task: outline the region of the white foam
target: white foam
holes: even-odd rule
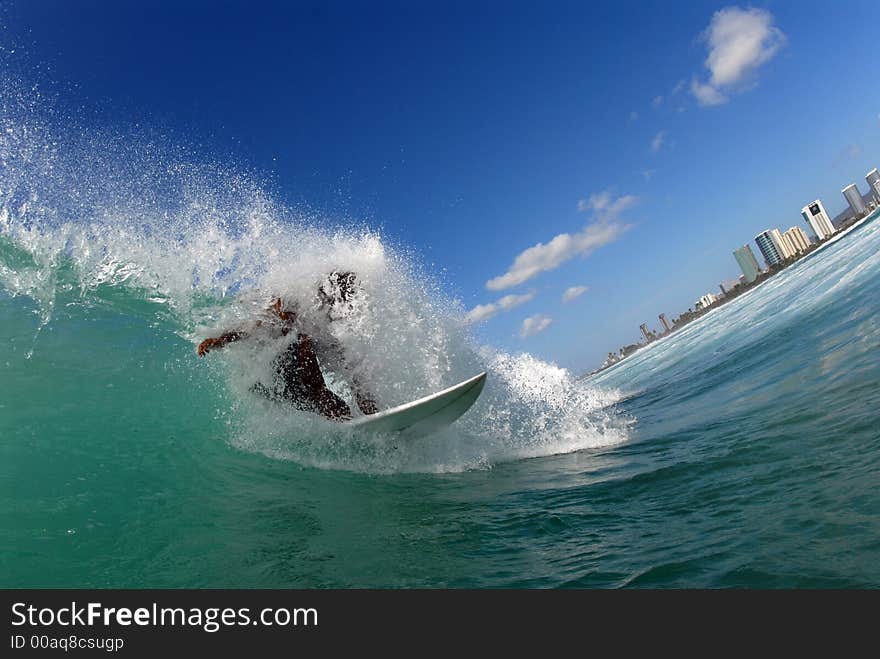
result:
[[[338,425],[261,400],[249,391],[251,384],[270,378],[271,360],[282,346],[272,341],[232,346],[202,362],[194,360],[194,377],[217,377],[231,396],[234,411],[229,440],[239,448],[315,466],[382,472],[407,470],[446,471],[487,467],[500,461],[606,446],[626,439],[626,425],[608,409],[617,394],[576,382],[567,371],[526,354],[516,356],[474,346],[462,309],[412,255],[389,245],[379,233],[355,222],[346,227],[330,226],[313,213],[300,212],[277,203],[258,180],[229,166],[201,162],[183,147],[143,133],[93,132],[70,123],[60,126],[44,119],[38,95],[33,103],[6,103],[0,125],[0,285],[11,294],[31,296],[41,312],[41,326],[49,322],[60,289],[84,298],[113,299],[113,290],[125,290],[193,345],[208,335],[254,322],[273,294],[297,303],[306,322],[323,323],[316,294],[319,282],[332,270],[356,271],[360,288],[350,315],[331,324],[331,332],[383,408],[437,391],[487,369],[488,385],[478,406],[442,435],[408,442],[354,436]],[[327,374],[340,394],[347,394],[346,373]],[[131,307],[119,306],[119,313],[134,313]]]

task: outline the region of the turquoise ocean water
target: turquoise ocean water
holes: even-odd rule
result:
[[[251,178],[218,165],[194,164],[183,152],[141,135],[88,134],[71,140],[27,104],[6,105],[0,152],[0,587],[878,587],[880,574],[880,221],[868,223],[751,292],[597,376],[583,380],[525,354],[513,355],[477,344],[462,321],[462,310],[410,253],[368,230],[328,227],[319,216],[283,208]],[[238,346],[200,360],[193,349],[200,338],[255,317],[270,290],[299,300],[308,309],[321,275],[340,266],[359,272],[363,285],[358,309],[335,324],[336,338],[354,355],[383,405],[401,403],[486,369],[490,379],[482,399],[462,421],[441,435],[412,441],[359,437],[334,424],[268,404],[247,391],[265,372],[276,345]],[[347,396],[344,381],[331,377],[335,389]]]

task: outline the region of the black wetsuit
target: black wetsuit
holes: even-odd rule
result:
[[[346,419],[351,417],[350,407],[327,387],[311,343],[311,339],[305,334],[298,334],[296,338],[274,361],[274,383],[273,391],[269,392],[266,387],[258,383],[255,388],[273,398],[285,400],[300,409],[319,413],[331,419]]]

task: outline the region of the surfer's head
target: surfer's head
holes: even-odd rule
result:
[[[354,272],[348,271],[331,271],[318,287],[318,296],[320,301],[321,307],[328,309],[332,309],[340,305],[350,304],[357,290],[357,278]]]
[[[318,288],[318,307],[323,311],[330,322],[350,317],[355,314],[362,287],[355,273],[350,271],[332,271],[323,279]]]

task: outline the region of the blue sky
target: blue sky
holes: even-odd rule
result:
[[[95,124],[122,125],[136,121],[168,129],[271,178],[274,191],[287,203],[319,210],[334,222],[368,223],[419,254],[479,321],[475,330],[487,343],[538,355],[579,372],[597,366],[608,351],[638,339],[639,323],[658,326],[658,312],[673,317],[738,272],[731,252],[765,228],[804,226],[798,209],[818,196],[833,215],[845,207],[840,188],[853,181],[865,192],[864,174],[880,163],[880,87],[877,82],[876,7],[871,2],[774,2],[752,5],[711,2],[520,3],[266,3],[222,2],[41,2],[8,2],[2,12],[3,40],[20,48],[20,60],[63,88],[61,103],[88,108]]]

